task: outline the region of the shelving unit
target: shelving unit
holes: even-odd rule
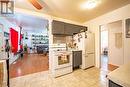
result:
[[[49,37],[48,36],[38,35],[32,35],[32,40],[31,38],[32,43],[31,41],[33,47],[44,45],[48,45],[49,43]]]

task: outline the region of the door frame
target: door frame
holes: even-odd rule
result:
[[[100,51],[99,56],[99,68],[102,68],[101,63],[101,27],[103,27],[101,26],[106,25],[108,32],[108,60],[107,65],[109,65],[109,30],[107,25],[108,25],[109,24],[104,24],[103,25],[102,25],[99,25],[99,53]]]
[[[0,27],[2,28],[2,34],[3,34],[2,38],[3,42],[2,43],[4,47],[4,25],[0,23]],[[4,48],[3,49],[4,51]]]

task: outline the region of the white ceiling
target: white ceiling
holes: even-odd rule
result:
[[[78,22],[82,23],[87,21],[104,14],[108,12],[112,11],[125,5],[130,4],[130,0],[99,0],[102,2],[95,8],[91,9],[87,9],[83,10],[80,6],[88,0],[38,0],[43,7],[43,9],[42,10],[38,10],[35,8],[34,8],[32,4],[27,1],[29,0],[15,0],[15,5],[17,8],[21,8],[30,10],[39,12],[53,16],[61,18],[63,18]]]
[[[46,31],[46,27],[48,26],[48,21],[44,19],[37,17],[29,15],[22,14],[20,13],[21,14],[17,13],[13,16],[15,17],[10,17],[6,19],[12,23],[16,24],[17,26],[21,26],[23,29],[23,31],[34,32],[41,32]]]

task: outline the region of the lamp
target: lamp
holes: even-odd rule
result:
[[[96,7],[100,2],[100,0],[86,0],[88,1],[84,3],[80,6],[84,9],[91,9]]]

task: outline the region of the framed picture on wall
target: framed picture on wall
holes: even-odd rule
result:
[[[127,19],[126,19],[125,23],[126,21],[126,38],[130,38],[130,18],[129,18]]]

